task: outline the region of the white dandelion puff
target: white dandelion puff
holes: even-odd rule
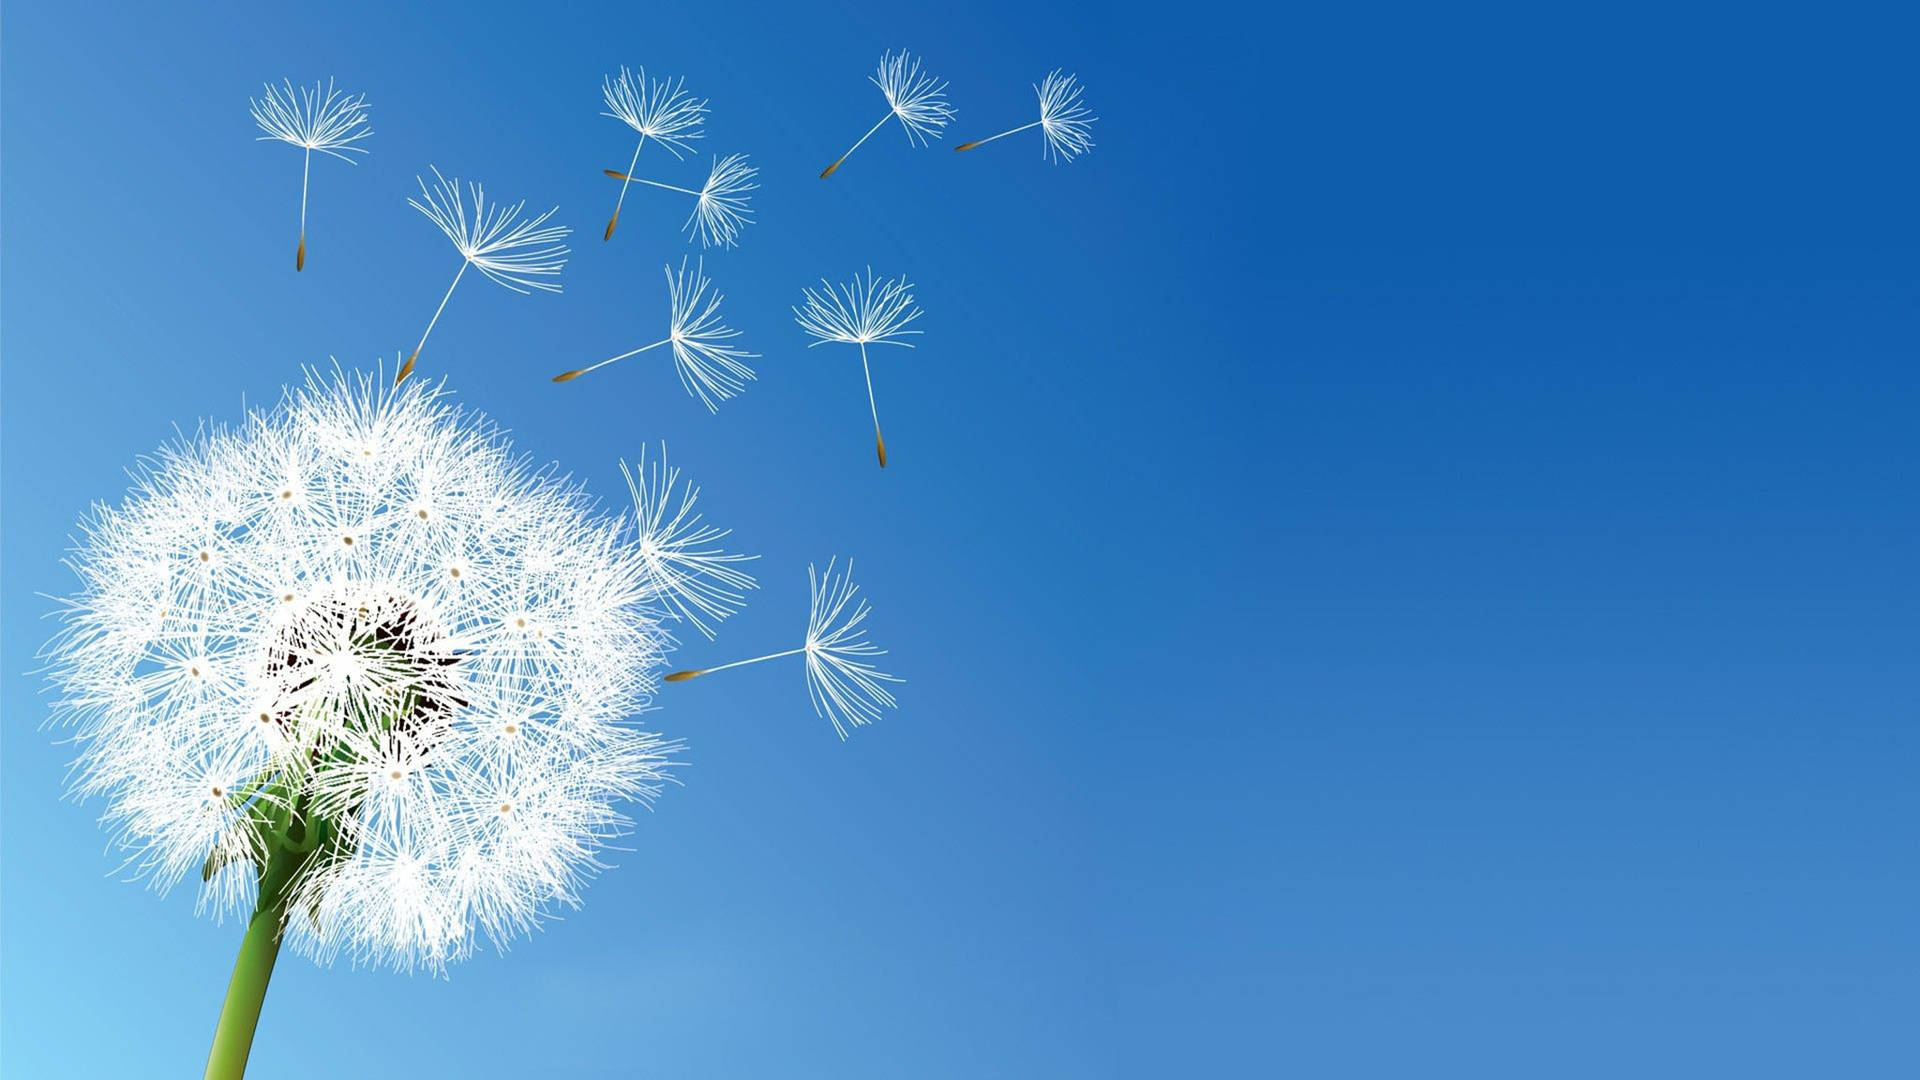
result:
[[[801,647],[708,668],[681,670],[665,676],[666,682],[678,682],[732,668],[804,653],[807,685],[815,714],[832,723],[843,741],[852,729],[879,720],[883,709],[897,708],[897,702],[885,684],[905,681],[879,670],[870,660],[887,652],[867,640],[866,620],[871,610],[852,581],[852,561],[837,575],[833,559],[823,574],[808,567],[811,598],[807,635]]]
[[[913,347],[905,338],[922,332],[906,328],[923,314],[916,303],[912,284],[904,275],[896,279],[876,280],[869,266],[864,274],[836,287],[823,279],[819,291],[809,287],[803,291],[803,306],[792,309],[803,331],[815,338],[809,348],[831,342],[857,345],[860,349],[875,432],[878,460],[883,469],[887,463],[887,454],[878,419],[867,348],[871,343]]]
[[[820,173],[822,179],[832,175],[854,151],[891,119],[897,118],[910,144],[927,145],[929,140],[942,137],[943,130],[956,114],[946,98],[947,83],[921,71],[921,60],[904,51],[884,53],[875,74],[868,78],[882,91],[890,110],[839,158]]]
[[[630,470],[624,462],[620,465],[634,504],[638,548],[659,603],[711,640],[714,635],[711,625],[738,611],[745,601],[745,592],[755,587],[754,578],[736,567],[756,557],[724,551],[718,544],[731,532],[705,522],[696,507],[701,489],[690,481],[682,485],[680,469],[669,467],[664,443],[657,458],[649,463],[643,453]]]
[[[337,90],[330,78],[323,92],[320,83],[295,88],[288,79],[279,88],[265,83],[263,98],[249,101],[252,117],[263,134],[255,141],[280,141],[304,149],[299,239],[296,257],[296,271],[303,270],[306,250],[305,237],[311,157],[316,151],[356,165],[350,154],[367,154],[367,149],[355,144],[373,134],[367,119],[368,107],[364,95],[349,95]]]
[[[524,295],[536,290],[557,293],[563,290],[558,281],[546,280],[560,275],[570,250],[563,242],[571,230],[565,226],[545,226],[558,207],[523,221],[524,200],[510,206],[487,202],[481,183],[468,184],[473,206],[468,210],[458,179],[448,180],[435,167],[436,184],[430,187],[417,176],[421,197],[408,203],[437,225],[463,256],[463,261],[416,347],[396,375],[396,383],[406,379],[465,271],[471,266],[501,286]]]
[[[603,96],[608,110],[603,115],[622,121],[640,137],[626,173],[631,174],[636,165],[641,150],[649,138],[661,144],[678,160],[684,152],[691,152],[690,141],[704,137],[700,129],[707,111],[707,100],[694,98],[683,90],[683,79],[657,79],[649,81],[643,68],[636,74],[623,66],[618,77],[608,76],[603,80]],[[628,184],[624,181],[602,241],[609,240],[616,226]]]
[[[670,345],[683,387],[715,413],[719,402],[736,396],[756,375],[743,361],[759,356],[729,343],[741,333],[725,325],[718,312],[725,295],[711,288],[700,261],[689,269],[684,258],[677,272],[671,264],[665,267],[670,303],[669,336],[588,366],[554,376],[554,382],[567,382],[597,369],[664,345]]]
[[[1036,121],[981,139],[955,146],[955,151],[966,151],[1012,134],[1040,126],[1043,134],[1043,157],[1050,157],[1055,164],[1069,162],[1094,146],[1090,133],[1091,124],[1098,119],[1081,101],[1083,90],[1074,75],[1063,75],[1061,69],[1056,69],[1047,75],[1042,83],[1034,88],[1039,101],[1040,116]]]
[[[699,596],[712,615],[738,581],[684,498],[680,513],[655,514],[643,532],[668,545],[665,560],[642,553],[626,520],[601,513],[579,487],[516,456],[500,431],[420,381],[389,389],[382,375],[313,374],[274,408],[165,447],[138,470],[125,502],[92,510],[70,561],[80,585],[62,607],[63,627],[43,652],[57,694],[54,717],[74,731],[74,792],[106,800],[106,821],[132,872],[163,891],[199,870],[202,905],[216,916],[253,912],[231,993],[261,995],[281,939],[314,958],[439,971],[487,940],[501,946],[539,926],[558,905],[575,905],[602,848],[625,824],[618,806],[656,794],[678,745],[626,722],[648,704],[669,637],[655,612],[664,566],[676,588],[707,565],[723,570]],[[253,1025],[235,1033],[223,1020],[213,1060],[243,1062]]]
[[[727,248],[736,246],[740,230],[754,222],[747,193],[757,189],[757,168],[746,164],[747,155],[733,154],[723,158],[715,157],[707,180],[701,189],[697,190],[632,176],[627,172],[611,169],[602,170],[606,176],[620,180],[624,186],[631,181],[696,197],[695,207],[684,225],[690,239],[697,236],[703,247],[717,246]]]

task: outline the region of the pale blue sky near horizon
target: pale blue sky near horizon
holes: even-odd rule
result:
[[[572,909],[540,933],[432,979],[282,958],[257,1039],[256,1077],[730,1076],[1907,1077],[1920,1067],[1907,1027],[1920,998],[1916,665],[1916,172],[1911,18],[1864,8],[1776,16],[1739,6],[1273,8],[1139,5],[389,5],[144,7],[15,0],[0,13],[0,569],[0,1072],[22,1078],[198,1075],[240,934],[117,877],[97,806],[61,801],[66,761],[35,668],[77,517],[178,426],[271,400],[309,364],[389,365],[412,348],[459,258],[406,200],[431,164],[573,227],[563,295],[518,296],[468,274],[422,355],[422,369],[617,505],[618,462],[663,439],[756,565],[762,588],[714,642],[684,641],[674,666],[701,666],[798,643],[809,562],[851,556],[900,687],[901,709],[843,743],[810,711],[799,669],[768,664],[665,689],[648,724],[689,742],[689,766]],[[690,254],[681,196],[635,188],[611,243],[600,239],[631,137],[601,112],[600,78],[624,64],[681,77],[713,110],[692,159],[643,154],[639,173],[696,187],[712,154],[750,153],[762,184],[739,248],[703,255],[760,378],[710,416],[654,352],[561,387],[548,377],[661,337],[665,265]],[[857,354],[808,344],[789,312],[804,286],[865,269],[911,275],[926,313],[917,347],[874,356],[891,467],[876,469]],[[314,162],[305,272],[293,272],[301,154],[256,140],[246,103],[264,81],[331,77],[374,106],[365,160]],[[931,148],[883,128],[828,181],[816,176],[886,110],[868,76],[883,50],[905,47],[948,82],[958,120]],[[950,147],[1030,120],[1034,84],[1055,66],[1079,73],[1098,119],[1090,155],[1056,167],[1031,131],[961,155]]]

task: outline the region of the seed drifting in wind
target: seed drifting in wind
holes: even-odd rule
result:
[[[830,721],[843,741],[851,729],[880,719],[883,708],[896,708],[898,703],[884,684],[905,681],[876,669],[868,660],[886,653],[867,640],[864,623],[871,610],[866,600],[855,600],[858,590],[852,581],[852,560],[838,576],[832,559],[824,574],[817,574],[813,565],[808,567],[811,595],[810,617],[805,640],[801,647],[702,669],[681,670],[663,677],[665,682],[680,682],[732,668],[804,653],[809,696],[817,715]]]
[[[889,105],[889,111],[838,159],[820,173],[822,179],[832,175],[853,152],[890,119],[898,118],[910,144],[926,145],[930,138],[941,138],[943,128],[955,117],[955,111],[946,101],[945,91],[947,83],[922,72],[921,61],[903,50],[897,54],[890,52],[883,54],[876,73],[869,77],[881,90]]]
[[[256,141],[281,141],[304,149],[299,241],[296,256],[296,272],[303,270],[306,249],[305,235],[311,155],[317,151],[357,165],[348,153],[366,154],[366,148],[352,145],[372,134],[367,118],[368,107],[364,95],[348,95],[335,89],[330,78],[323,93],[318,81],[310,88],[303,85],[296,89],[287,79],[280,88],[264,83],[264,98],[250,101],[251,115],[263,133]]]
[[[525,201],[508,206],[487,203],[481,183],[468,184],[473,203],[471,213],[466,207],[457,178],[450,181],[431,165],[437,182],[431,188],[418,176],[421,199],[409,198],[409,203],[437,225],[463,256],[463,262],[415,348],[396,375],[396,384],[406,379],[465,270],[471,267],[507,289],[526,295],[535,290],[558,293],[563,286],[546,278],[559,276],[570,250],[561,242],[571,233],[567,226],[544,226],[557,207],[528,220],[520,220]]]
[[[896,279],[876,280],[869,266],[864,274],[836,287],[822,278],[820,290],[805,288],[803,305],[793,309],[796,319],[805,332],[815,338],[808,348],[831,342],[857,345],[860,349],[876,440],[876,449],[880,467],[887,467],[887,454],[877,414],[867,348],[870,343],[914,347],[903,338],[923,333],[905,328],[923,313],[915,302],[912,283],[903,275]]]
[[[1043,131],[1043,157],[1049,157],[1057,164],[1069,161],[1095,146],[1089,132],[1091,124],[1098,119],[1080,102],[1083,91],[1074,75],[1063,75],[1059,68],[1047,75],[1035,91],[1039,100],[1040,116],[1038,120],[982,139],[960,144],[954,148],[956,152],[963,152],[996,140],[1038,126]]]
[[[759,356],[727,343],[741,333],[723,323],[718,310],[725,296],[717,290],[709,291],[710,281],[704,275],[701,262],[690,273],[683,260],[677,272],[670,264],[664,267],[670,296],[669,336],[583,368],[567,371],[554,377],[553,382],[567,382],[605,366],[664,345],[670,345],[684,389],[716,413],[718,401],[733,398],[754,376],[754,371],[741,361]]]
[[[696,197],[695,207],[684,225],[690,239],[697,235],[703,247],[716,246],[727,248],[736,246],[739,232],[753,221],[747,193],[759,187],[751,181],[757,174],[757,168],[746,165],[747,155],[733,154],[723,158],[715,157],[708,179],[701,190],[695,190],[633,176],[628,172],[604,168],[604,175],[621,181],[624,188],[628,182],[639,183]]]
[[[623,66],[618,77],[608,76],[603,81],[603,95],[608,111],[601,114],[622,121],[639,136],[627,173],[631,173],[648,138],[652,138],[679,159],[683,152],[691,152],[690,141],[704,137],[698,130],[708,110],[706,99],[696,99],[683,91],[683,80],[658,79],[649,81],[643,68],[636,74]],[[603,241],[609,241],[615,228],[628,184],[623,180],[616,206],[604,233]]]
[[[690,481],[680,485],[680,469],[668,467],[664,442],[657,457],[649,464],[643,451],[630,470],[624,461],[620,465],[634,504],[638,550],[649,577],[649,585],[659,603],[711,640],[715,636],[708,620],[716,622],[738,611],[745,601],[745,592],[757,586],[753,578],[735,565],[753,560],[756,556],[728,553],[717,545],[731,532],[705,523],[695,508],[701,489]]]

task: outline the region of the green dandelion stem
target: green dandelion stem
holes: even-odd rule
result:
[[[325,823],[305,823],[296,809],[292,814],[291,837],[268,835],[270,854],[259,876],[259,897],[242,940],[214,1036],[204,1080],[242,1080],[271,977],[279,954],[287,907],[294,884],[328,831]]]

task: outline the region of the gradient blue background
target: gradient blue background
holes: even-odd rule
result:
[[[854,556],[903,687],[901,711],[842,745],[810,712],[794,665],[668,688],[653,721],[690,741],[692,766],[563,922],[438,981],[284,961],[272,987],[254,1066],[265,1077],[789,1076],[1884,1077],[1920,1072],[1920,852],[1916,852],[1916,253],[1913,26],[1845,12],[1359,5],[1338,12],[1016,4],[610,5],[557,11],[486,3],[396,15],[375,4],[138,11],[13,0],[4,16],[4,1067],[8,1077],[198,1076],[238,934],[117,880],[91,807],[61,801],[63,763],[33,670],[72,521],[178,422],[231,417],[330,355],[355,366],[408,351],[458,260],[404,199],[428,163],[540,205],[577,229],[563,297],[463,283],[424,356],[425,369],[612,498],[616,458],[664,437],[760,567],[752,608],[676,658],[697,665],[798,643],[808,560]],[[650,357],[559,388],[547,376],[657,337],[683,201],[636,188],[612,245],[599,241],[630,136],[598,113],[600,76],[623,62],[681,76],[713,105],[703,152],[749,151],[762,170],[758,225],[709,262],[762,379],[712,418]],[[894,465],[874,468],[858,363],[850,350],[807,349],[787,310],[804,284],[871,265],[921,284],[923,347],[879,354],[875,375]],[[375,104],[368,160],[315,162],[308,270],[292,273],[299,152],[255,141],[245,104],[263,80],[331,75]],[[814,176],[884,110],[866,76],[882,49],[904,45],[949,81],[960,120],[931,150],[883,131],[827,183]],[[964,156],[947,148],[1028,119],[1032,83],[1055,64],[1079,71],[1100,119],[1091,156],[1053,168],[1031,133]],[[647,153],[642,172],[697,181],[704,167]]]

